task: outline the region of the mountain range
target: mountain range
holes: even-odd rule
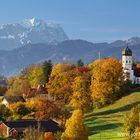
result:
[[[6,76],[14,75],[20,72],[24,68],[31,64],[40,63],[46,60],[51,59],[53,63],[61,63],[67,61],[74,63],[79,59],[82,59],[85,64],[90,63],[99,57],[99,51],[101,58],[110,57],[115,57],[121,60],[121,52],[124,47],[126,47],[126,41],[122,40],[118,40],[111,43],[104,42],[102,43],[94,43],[79,39],[75,40],[70,40],[64,31],[62,27],[58,24],[53,23],[49,23],[39,19],[33,18],[31,19],[25,20],[19,23],[1,25],[0,28],[0,73]],[[133,37],[127,40],[129,46],[132,50],[134,58],[138,61],[140,60],[140,37]]]
[[[120,59],[121,57],[121,53],[122,49],[126,46],[125,41],[116,41],[112,43],[93,43],[83,40],[67,40],[60,43],[53,45],[55,44],[46,44],[42,43],[34,44],[28,44],[22,47],[8,51],[6,50],[1,50],[0,53],[0,73],[4,74],[5,76],[14,75],[16,74],[28,65],[36,63],[40,63],[46,60],[51,59],[53,63],[59,63],[63,62],[68,61],[75,63],[78,59],[82,59],[86,64],[91,62],[98,58],[99,58],[99,53],[100,51],[101,58],[110,57],[115,57]],[[134,58],[136,58],[137,61],[140,60],[140,44],[135,43],[135,39],[134,37],[132,41],[131,39],[131,44],[128,46],[132,49]]]
[[[30,43],[34,44],[39,43],[55,44],[63,41],[68,39],[67,35],[65,33],[60,25],[42,20],[35,18],[30,18],[32,19],[27,19],[22,21],[18,23],[10,24],[4,24],[0,26],[0,49],[5,50],[11,50],[26,45]]]

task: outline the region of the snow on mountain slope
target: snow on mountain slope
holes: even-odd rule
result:
[[[0,26],[0,49],[7,50],[12,50],[12,49],[20,47],[29,43],[35,44],[38,43],[43,43],[52,44],[57,42],[61,42],[65,40],[69,40],[67,36],[60,25],[58,24],[47,22],[46,21],[34,18],[30,19],[27,19],[22,21],[22,22],[11,24],[5,24]]]

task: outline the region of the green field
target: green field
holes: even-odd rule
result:
[[[120,134],[122,131],[122,127],[124,120],[124,115],[134,106],[140,103],[140,88],[138,88],[130,94],[124,97],[123,97],[117,101],[113,104],[109,106],[99,109],[93,111],[93,112],[86,115],[86,123],[88,127],[89,127],[91,132],[89,138],[89,140],[126,140],[126,137],[120,136]]]

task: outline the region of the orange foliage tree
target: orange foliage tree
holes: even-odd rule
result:
[[[96,66],[94,65],[92,76],[91,85],[91,89],[93,100],[94,105],[99,107],[100,106],[111,103],[117,98],[121,95],[123,86],[124,85],[122,65],[117,59],[113,58],[106,58],[108,59],[103,59],[97,62],[97,60],[96,63],[97,63]]]
[[[69,116],[69,112],[66,108],[61,102],[57,101],[52,101],[48,100],[45,98],[40,98],[36,106],[36,110],[35,115],[36,119],[41,120],[49,119],[50,118],[61,119],[63,122],[63,118],[64,120]]]
[[[54,111],[53,109],[54,109],[52,104],[51,101],[50,101],[45,98],[40,98],[37,105],[36,110],[36,111],[35,115],[36,119],[41,120],[45,120],[51,117]]]
[[[59,64],[59,65],[53,67],[51,76],[49,80],[48,87],[48,91],[49,95],[53,97],[56,100],[62,100],[66,103],[69,103],[70,99],[71,99],[73,90],[72,88],[72,84],[75,78],[76,77],[82,75],[86,74],[84,73],[89,73],[90,71],[91,70],[87,67],[77,67],[73,65],[67,64],[68,65],[64,64],[64,65]]]

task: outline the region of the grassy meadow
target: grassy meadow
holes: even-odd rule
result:
[[[124,140],[128,139],[124,136],[121,136],[122,128],[124,120],[124,115],[129,112],[130,109],[134,106],[140,103],[140,88],[137,88],[130,94],[126,96],[125,96],[118,100],[113,104],[103,108],[94,110],[92,113],[86,114],[86,121],[85,121],[90,130],[90,133],[89,140]]]

